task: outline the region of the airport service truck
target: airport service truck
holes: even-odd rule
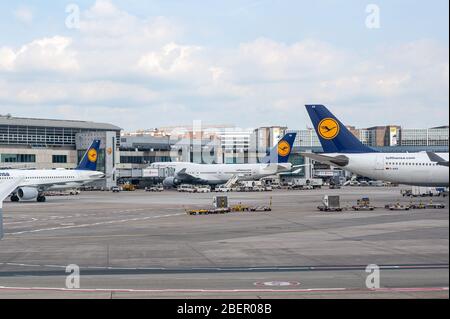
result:
[[[324,183],[322,178],[309,178],[311,179],[302,178],[300,179],[297,179],[290,183],[289,187],[293,189],[318,189],[322,187]]]
[[[318,209],[323,212],[339,212],[343,211],[343,209],[340,205],[340,196],[337,196],[325,195],[322,201],[322,205],[318,206]]]
[[[414,197],[430,197],[437,196],[440,194],[437,190],[436,188],[429,187],[425,187],[413,186],[412,189],[411,196]]]

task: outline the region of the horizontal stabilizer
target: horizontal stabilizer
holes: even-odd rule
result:
[[[348,165],[349,161],[348,157],[344,156],[345,155],[336,156],[336,157],[317,154],[311,153],[301,153],[301,155],[309,158],[316,161],[323,163],[340,167],[344,167]]]
[[[428,158],[429,156],[430,161],[437,163],[438,165],[445,166],[449,167],[449,161],[447,161],[435,153],[431,152],[427,152]]]

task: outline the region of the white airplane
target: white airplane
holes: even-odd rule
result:
[[[323,105],[305,105],[321,143],[325,154],[301,153],[303,155],[316,161],[337,167],[362,176],[378,180],[382,180],[398,184],[432,187],[449,187],[449,154],[424,152],[414,153],[384,153],[378,152],[364,145]]]
[[[23,200],[32,200],[36,199],[39,202],[45,202],[47,198],[43,195],[45,191],[75,188],[105,177],[104,173],[96,171],[97,167],[98,153],[100,145],[100,140],[95,140],[85,154],[75,170],[22,170],[18,169],[4,170],[0,170],[0,184],[16,179],[20,179],[21,181],[17,188],[11,194],[10,201],[17,202]]]
[[[200,164],[184,162],[162,162],[150,164],[150,168],[157,169],[164,169],[172,173],[174,177],[167,177],[163,182],[164,186],[169,187],[175,187],[182,184],[199,184],[215,186],[225,184],[232,179],[239,180],[257,180],[283,172],[291,171],[293,167],[288,161],[296,137],[296,133],[290,133],[285,135],[264,159],[258,164]]]

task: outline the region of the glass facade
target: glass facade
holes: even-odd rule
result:
[[[219,136],[222,148],[225,152],[230,152],[242,150],[249,151],[250,146],[252,131],[248,130],[249,131],[237,131],[223,132],[219,134]]]
[[[63,164],[67,163],[67,155],[53,155],[52,158],[52,163],[65,163]]]
[[[151,164],[157,162],[170,162],[171,160],[170,156],[121,156],[120,159],[120,163],[123,164]]]
[[[320,147],[321,145],[318,137],[316,133],[313,129],[308,129],[304,130],[287,130],[286,133],[297,133],[296,139],[294,143],[294,147]]]
[[[438,127],[440,128],[422,129],[399,129],[399,135],[398,146],[422,147],[437,146],[446,147],[444,146],[449,146],[449,127]],[[305,130],[290,130],[287,132],[295,132],[297,135],[294,146],[299,147],[320,147],[321,145],[316,132],[312,129],[307,129]],[[354,132],[363,144],[372,147],[378,147],[376,135],[376,131],[371,129],[359,129]]]
[[[80,129],[53,128],[39,127],[12,126],[0,126],[0,144],[31,145],[37,147],[51,145],[75,145],[75,134],[83,131]]]
[[[362,143],[367,146],[376,146],[376,135],[374,131],[372,130],[364,129],[360,129],[359,132],[359,138]]]
[[[0,155],[1,159],[1,163],[35,163],[36,161],[36,155],[32,154],[2,154]]]
[[[419,129],[402,129],[401,134],[400,145],[403,146],[449,146],[449,127],[441,127],[443,128]]]
[[[73,128],[57,127],[58,123],[55,123],[55,127],[51,127],[19,125],[14,125],[0,124],[0,145],[28,145],[34,147],[42,147],[55,146],[66,147],[68,146],[73,147],[76,143],[76,133],[93,132],[100,132],[105,130],[95,128],[95,123],[92,123],[93,128]],[[110,129],[113,131],[117,131],[118,145],[120,145],[120,130]]]

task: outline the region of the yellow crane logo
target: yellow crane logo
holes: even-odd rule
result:
[[[278,146],[278,152],[279,156],[284,157],[289,155],[291,150],[291,148],[288,142],[283,140],[283,141],[280,142]]]
[[[326,118],[319,123],[318,130],[320,136],[325,139],[330,140],[335,138],[339,134],[340,130],[340,126],[338,122],[334,119],[330,118]]]

